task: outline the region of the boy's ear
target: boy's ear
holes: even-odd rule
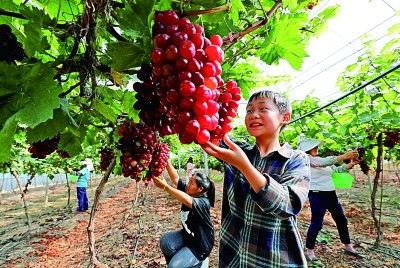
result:
[[[291,116],[291,112],[287,112],[283,115],[283,119],[282,123],[286,124],[290,122]]]

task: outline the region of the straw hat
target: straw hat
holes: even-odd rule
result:
[[[323,141],[316,139],[304,138],[300,138],[298,145],[298,149],[302,150],[302,151],[306,152],[314,148],[323,144]]]

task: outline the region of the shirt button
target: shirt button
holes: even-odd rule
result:
[[[262,168],[258,166],[258,167],[255,168],[259,171],[261,171]]]
[[[245,223],[248,225],[252,224],[248,221]]]

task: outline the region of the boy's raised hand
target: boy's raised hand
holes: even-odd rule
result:
[[[245,159],[248,159],[247,156],[240,147],[231,141],[227,135],[225,135],[223,139],[225,143],[229,148],[229,149],[222,148],[210,142],[205,143],[207,144],[201,145],[201,146],[206,153],[217,158],[234,166],[238,168],[243,163]]]

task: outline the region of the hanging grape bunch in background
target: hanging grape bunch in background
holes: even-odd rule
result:
[[[124,176],[139,180],[151,161],[154,148],[157,142],[156,134],[150,127],[146,126],[142,123],[137,124],[133,122],[125,121],[119,128],[118,135],[120,136],[118,148],[121,152],[120,163],[123,170],[122,171]]]
[[[16,37],[12,32],[11,27],[5,24],[0,24],[0,61],[3,61],[7,63],[13,63],[15,60],[20,61],[23,59],[25,54],[23,49],[21,43],[18,42]]]
[[[238,107],[238,102],[241,98],[241,90],[233,80],[225,84],[221,76],[221,63],[225,57],[222,48],[222,40],[220,36],[214,35],[209,38],[204,37],[203,27],[191,23],[189,19],[185,17],[180,18],[174,11],[170,11],[159,12],[155,15],[153,31],[153,39],[154,49],[151,54],[152,64],[143,64],[138,73],[138,78],[143,82],[138,82],[133,85],[133,89],[137,92],[137,101],[134,106],[135,110],[140,110],[139,117],[144,123],[159,131],[161,136],[177,133],[181,142],[187,144],[194,142],[199,144],[203,144],[209,141],[216,143],[227,133],[232,129],[231,121],[236,114]]]
[[[106,171],[111,162],[115,155],[115,154],[112,149],[108,148],[101,148],[100,153],[100,170],[105,171]]]
[[[169,156],[167,155],[170,151],[168,147],[165,143],[157,143],[154,149],[151,162],[149,166],[149,170],[148,170],[144,179],[144,180],[146,184],[151,181],[152,178],[155,177],[161,176],[164,169],[166,168]]]
[[[389,148],[393,148],[396,144],[400,144],[400,129],[390,129],[392,130],[387,130],[383,132],[385,135],[384,146],[388,147]]]
[[[367,176],[370,169],[370,168],[366,161],[363,159],[365,155],[366,149],[367,148],[361,147],[357,147],[356,149],[358,152],[358,158],[363,160],[359,163],[359,167],[360,166],[362,172]]]
[[[57,150],[58,144],[60,138],[61,137],[57,136],[55,137],[50,139],[46,139],[41,141],[31,143],[30,148],[29,146],[28,150],[31,154],[31,157],[41,159],[47,158],[45,157],[50,154]]]

